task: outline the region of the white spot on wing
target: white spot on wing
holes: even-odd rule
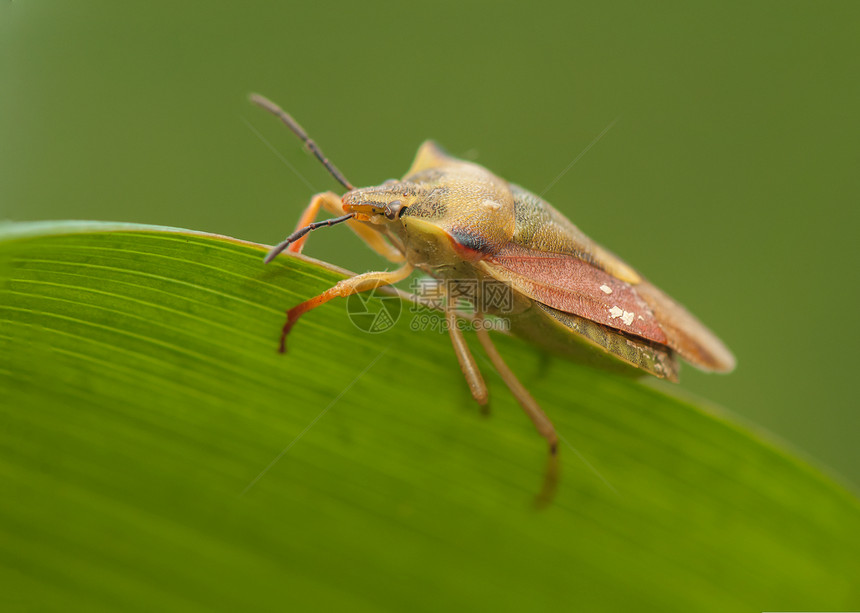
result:
[[[604,284],[600,286],[600,288],[604,293],[608,295],[612,293],[613,291],[608,285]]]
[[[620,317],[625,325],[631,325],[635,317],[635,313],[626,311],[622,309],[617,306],[613,306],[609,311],[610,318],[615,319]]]
[[[502,207],[500,204],[494,201],[489,199],[485,199],[482,203],[484,207],[494,211],[498,210]]]

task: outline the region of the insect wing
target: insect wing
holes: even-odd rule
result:
[[[539,342],[550,351],[566,355],[572,359],[593,363],[594,365],[608,367],[605,363],[601,364],[593,350],[587,354],[583,352],[582,345],[589,345],[593,348],[598,348],[628,364],[657,376],[672,381],[678,381],[678,364],[673,351],[667,346],[624,334],[606,326],[575,315],[558,310],[537,302],[531,316],[525,315],[522,323],[529,328],[526,333],[537,333]],[[571,342],[570,333],[574,334],[579,343]],[[537,322],[538,316],[543,320]]]
[[[638,294],[634,287],[574,256],[532,250],[510,242],[498,253],[484,259],[492,276],[511,285],[517,290],[531,298],[561,311],[567,312],[658,343],[667,344],[668,340],[650,307]]]
[[[733,370],[734,358],[722,343],[703,325],[683,308],[646,281],[634,285],[623,281],[575,256],[537,251],[511,243],[496,254],[486,258],[480,265],[491,276],[510,285],[517,291],[540,303],[562,312],[572,314],[640,338],[670,347],[690,362],[702,369],[723,372]]]

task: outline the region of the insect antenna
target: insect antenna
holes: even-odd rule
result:
[[[340,217],[314,222],[297,230],[280,243],[272,248],[268,253],[264,259],[264,263],[268,264],[279,254],[286,249],[289,245],[303,237],[311,231],[324,226],[332,226],[346,221],[354,217],[355,213],[350,213]]]
[[[249,98],[251,102],[276,116],[295,134],[323,165],[332,176],[336,180],[348,190],[353,190],[354,186],[350,183],[333,163],[326,157],[318,146],[308,135],[295,119],[275,103],[264,97],[258,94],[251,94]]]

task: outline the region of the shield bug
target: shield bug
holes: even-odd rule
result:
[[[304,314],[330,300],[402,281],[417,268],[450,288],[470,283],[481,289],[489,283],[509,287],[511,299],[502,313],[496,306],[487,307],[480,290],[471,297],[478,322],[487,314],[505,316],[513,333],[557,354],[631,374],[644,373],[677,382],[679,356],[703,371],[728,372],[734,368],[735,358],[720,340],[685,309],[643,278],[638,272],[582,233],[573,223],[540,197],[499,177],[480,165],[454,158],[430,141],[423,143],[404,178],[373,187],[355,188],[322,152],[290,114],[262,96],[251,95],[252,102],[280,118],[347,191],[342,197],[330,192],[315,195],[299,221],[296,231],[268,253],[266,263],[285,250],[300,253],[308,233],[317,228],[345,223],[374,250],[400,267],[390,272],[369,272],[344,280],[328,290],[288,310],[279,348],[284,352],[286,338],[296,321]],[[557,480],[557,434],[547,415],[503,361],[484,326],[477,325],[476,334],[489,359],[550,448],[548,467],[539,500],[550,500]],[[474,399],[483,406],[488,402],[487,387],[458,325],[454,299],[448,299],[444,312],[454,350]],[[323,221],[314,221],[320,208],[339,216]]]

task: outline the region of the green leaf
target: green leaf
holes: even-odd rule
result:
[[[218,236],[166,228],[90,223],[49,223],[0,226],[0,605],[5,610],[527,610],[638,611],[843,610],[860,606],[860,505],[854,496],[817,470],[719,412],[675,397],[670,385],[653,385],[543,356],[522,340],[499,337],[500,350],[570,443],[561,447],[562,478],[554,505],[540,512],[530,505],[540,486],[547,448],[486,361],[479,359],[491,388],[492,412],[487,418],[474,406],[445,334],[409,329],[416,315],[407,302],[394,329],[373,335],[354,327],[340,299],[311,312],[294,328],[287,356],[275,352],[284,309],[331,286],[343,275],[310,259],[285,256],[264,267],[262,246]]]

